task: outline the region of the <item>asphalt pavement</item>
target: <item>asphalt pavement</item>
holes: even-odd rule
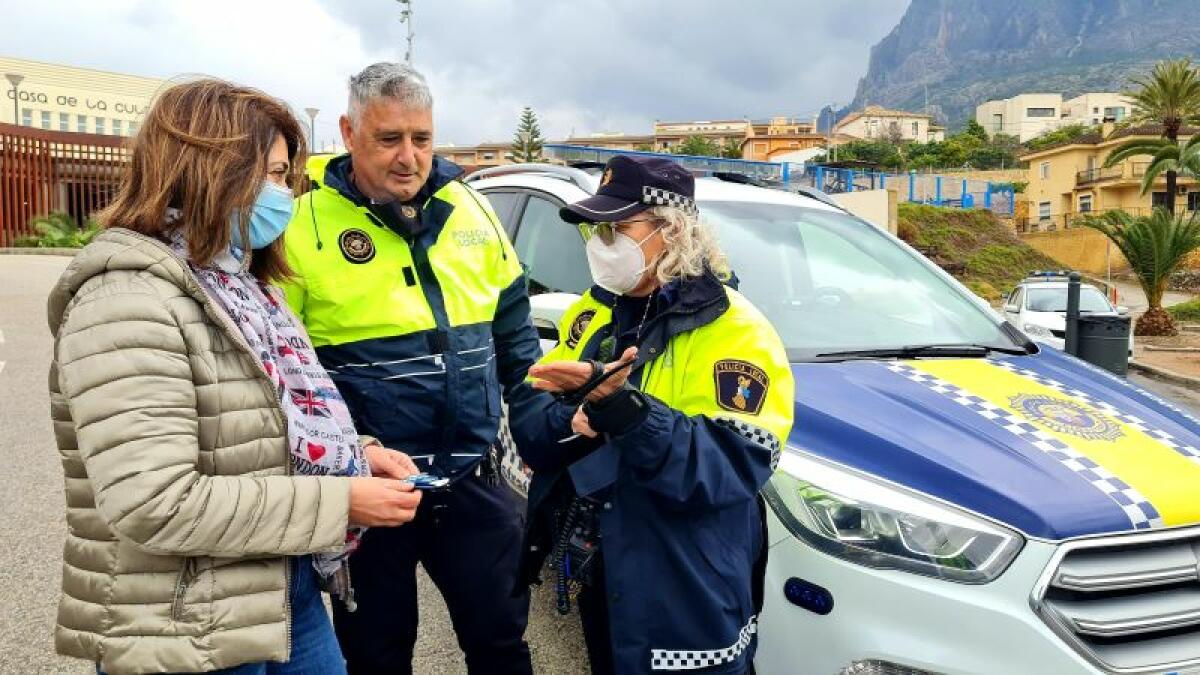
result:
[[[61,470],[49,423],[46,378],[52,345],[45,318],[45,298],[70,258],[51,256],[0,256],[0,503],[0,607],[0,673],[84,675],[95,672],[87,663],[55,656],[51,641],[61,572],[61,550],[65,532]],[[547,585],[535,592],[528,634],[537,673],[587,673],[587,669],[577,616],[559,617],[553,609],[553,597]],[[422,620],[414,664],[416,672],[455,675],[466,672],[441,597],[423,573],[419,583]],[[1200,393],[1133,374],[1130,380],[1194,411],[1200,412]]]

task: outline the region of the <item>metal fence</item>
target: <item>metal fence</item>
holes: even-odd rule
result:
[[[1020,233],[1045,232],[1079,228],[1083,226],[1083,222],[1086,218],[1101,216],[1107,209],[1094,211],[1080,212],[1071,212],[1041,216],[1036,215],[1016,219],[1015,228]],[[1147,207],[1123,207],[1118,210],[1135,217],[1150,216],[1153,210]]]
[[[802,182],[830,194],[863,190],[892,188],[897,191],[898,201],[964,208],[983,208],[1004,216],[1013,216],[1015,212],[1015,190],[1012,184],[962,178],[937,174],[918,173],[914,171],[906,173],[888,173],[815,165],[804,168]]]
[[[793,189],[798,186],[814,187],[828,194],[890,188],[897,190],[899,201],[965,208],[985,208],[1004,216],[1013,216],[1015,209],[1014,189],[1011,184],[912,172],[899,174],[784,162],[780,163],[693,156],[559,144],[546,144],[543,148],[549,158],[567,163],[588,162],[604,163],[616,155],[636,155],[666,157],[697,173],[732,173],[744,175],[781,189]]]
[[[115,193],[128,158],[124,139],[110,136],[45,130],[0,123],[0,247],[10,246],[18,237],[32,233],[30,220],[54,212],[65,212],[81,224],[110,202]]]
[[[803,164],[764,162],[737,159],[683,155],[560,144],[544,144],[543,151],[549,158],[569,164],[583,162],[605,163],[614,156],[621,155],[663,157],[673,160],[691,171],[699,173],[730,173],[744,175],[770,184],[787,185],[803,170]]]

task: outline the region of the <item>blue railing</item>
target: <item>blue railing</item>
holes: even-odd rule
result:
[[[924,174],[913,171],[906,173],[887,173],[816,165],[805,167],[802,180],[806,184],[831,194],[863,190],[895,188],[901,201],[964,208],[985,208],[1001,215],[1013,216],[1015,209],[1015,191],[1011,184],[969,179],[938,174]]]
[[[730,173],[743,175],[781,189],[791,189],[801,185],[814,187],[829,194],[867,190],[895,188],[900,201],[964,208],[986,208],[1000,215],[1012,216],[1015,210],[1015,195],[1011,185],[935,174],[878,172],[793,163],[762,162],[738,159],[706,157],[559,144],[547,144],[542,147],[548,157],[565,163],[588,162],[604,163],[616,155],[633,155],[666,157],[699,174]]]

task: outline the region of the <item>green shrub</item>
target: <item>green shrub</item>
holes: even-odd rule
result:
[[[87,245],[101,229],[95,221],[89,219],[82,228],[66,213],[53,213],[35,218],[30,223],[30,227],[38,234],[19,237],[14,243],[15,247],[38,248],[81,248]]]
[[[1196,298],[1192,300],[1166,308],[1166,310],[1172,317],[1178,321],[1187,322],[1200,322],[1200,298]]]

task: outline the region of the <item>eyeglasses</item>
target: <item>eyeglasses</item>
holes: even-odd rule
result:
[[[651,219],[640,219],[615,222],[580,223],[579,227],[580,231],[585,240],[589,240],[594,236],[599,236],[602,241],[606,244],[610,244],[614,241],[615,235],[622,225],[631,225],[641,223],[649,223],[653,224],[659,222],[659,219],[649,218]]]

